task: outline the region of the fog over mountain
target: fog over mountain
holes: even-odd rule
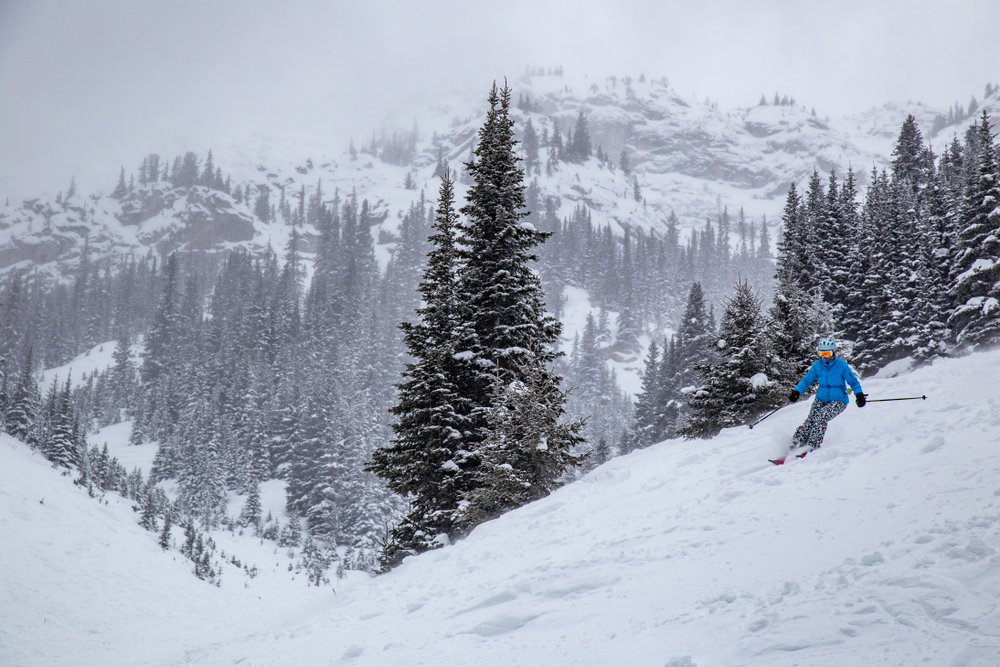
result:
[[[1000,17],[998,5],[977,0],[866,3],[853,0],[818,9],[784,1],[748,4],[712,1],[697,4],[605,1],[532,3],[520,1],[472,7],[456,2],[409,3],[391,2],[357,6],[323,3],[213,2],[194,5],[105,0],[86,4],[6,1],[0,9],[0,196],[55,195],[74,174],[84,191],[103,187],[107,173],[136,164],[149,152],[172,154],[259,136],[306,140],[334,151],[378,128],[389,110],[419,95],[432,97],[449,90],[484,90],[492,80],[519,76],[526,66],[563,68],[573,75],[666,78],[685,101],[716,101],[723,111],[753,105],[762,94],[781,93],[834,118],[888,103],[922,102],[941,110],[980,94],[1000,56],[1000,47],[990,33]]]

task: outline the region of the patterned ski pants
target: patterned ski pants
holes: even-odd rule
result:
[[[839,401],[823,401],[816,399],[813,403],[806,421],[794,432],[792,449],[806,445],[812,450],[819,448],[822,443],[829,421],[841,413],[847,407],[846,403]]]

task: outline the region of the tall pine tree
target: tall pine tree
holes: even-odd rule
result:
[[[495,381],[507,383],[522,376],[524,368],[549,366],[557,357],[551,346],[557,339],[562,325],[545,310],[540,280],[529,264],[537,259],[532,250],[552,234],[521,223],[526,214],[524,175],[514,150],[516,143],[512,129],[509,87],[499,90],[494,84],[488,99],[490,108],[471,161],[465,164],[474,181],[466,196],[467,204],[459,211],[466,217],[459,229],[458,245],[462,262],[458,271],[459,301],[467,305],[465,325],[475,333],[475,346],[463,360],[477,381],[468,396],[474,403],[473,414],[477,427],[484,428]]]
[[[398,402],[389,410],[399,418],[392,426],[395,436],[391,444],[374,452],[368,468],[387,480],[390,489],[410,498],[410,511],[400,524],[393,529],[392,540],[383,556],[385,566],[392,566],[408,553],[418,553],[440,545],[435,539],[440,534],[452,534],[455,529],[454,517],[463,493],[471,489],[468,471],[475,466],[475,458],[465,444],[469,437],[472,402],[463,394],[462,365],[454,357],[463,345],[456,278],[458,259],[455,241],[457,222],[451,176],[446,172],[441,185],[431,241],[433,245],[418,290],[423,298],[423,305],[417,309],[418,323],[401,322],[404,342],[415,362],[407,364],[398,388]]]
[[[988,116],[984,110],[981,123],[974,128],[978,138],[978,168],[972,172],[962,207],[960,228],[958,235],[960,251],[953,269],[953,286],[951,292],[958,305],[948,321],[960,347],[975,349],[1000,344],[1000,185],[992,134]]]

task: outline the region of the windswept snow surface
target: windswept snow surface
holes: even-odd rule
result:
[[[330,591],[252,581],[248,590],[235,575],[217,588],[196,580],[180,560],[159,551],[153,536],[137,527],[137,515],[88,500],[40,459],[6,438],[0,444],[0,664],[7,665],[360,665],[575,665],[815,667],[903,665],[1000,666],[1000,352],[943,361],[894,378],[868,380],[862,384],[871,399],[927,395],[925,400],[853,405],[831,423],[823,449],[780,467],[769,464],[809,409],[808,400],[784,409],[753,430],[735,427],[708,441],[669,441],[612,461],[543,500],[482,526],[461,542],[407,561],[390,574]]]

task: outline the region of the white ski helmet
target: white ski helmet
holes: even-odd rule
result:
[[[831,337],[824,337],[818,342],[816,350],[821,351],[828,351],[835,352],[837,348],[837,344],[835,340]]]

